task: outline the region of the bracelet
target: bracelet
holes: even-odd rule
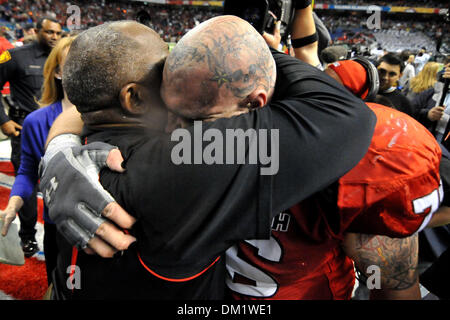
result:
[[[318,41],[318,37],[317,32],[311,35],[302,38],[292,39],[292,46],[295,48],[300,48],[306,46],[315,42]]]
[[[295,9],[298,10],[304,9],[313,3],[312,2],[311,0],[296,0],[294,3]]]

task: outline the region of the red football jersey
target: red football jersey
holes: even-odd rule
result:
[[[327,223],[323,215],[317,211],[321,205],[311,198],[274,217],[272,225],[272,235],[270,240],[250,240],[229,249],[226,254],[226,262],[228,274],[227,284],[236,299],[350,299],[355,280],[352,261],[344,254],[340,246],[340,240],[329,236]]]
[[[340,245],[345,232],[349,231],[353,232],[401,237],[411,235],[425,225],[442,200],[442,190],[440,183],[439,169],[441,150],[434,137],[420,124],[405,114],[384,106],[373,104],[368,104],[377,116],[377,123],[372,142],[367,153],[358,165],[340,179],[335,187],[315,195],[275,217],[272,223],[272,235],[270,240],[250,240],[233,247],[227,251],[227,269],[229,274],[227,284],[236,299],[350,299],[355,279],[352,261],[343,252]]]
[[[433,212],[438,208],[443,198],[443,192],[440,182],[439,168],[441,156],[441,150],[433,135],[419,123],[410,117],[399,111],[380,105],[369,103],[368,105],[377,114],[377,123],[372,141],[367,153],[357,166],[339,180],[339,188],[338,205],[342,216],[349,217],[342,220],[351,221],[351,225],[342,224],[342,228],[352,232],[379,234],[395,237],[405,237],[423,228],[431,217]]]

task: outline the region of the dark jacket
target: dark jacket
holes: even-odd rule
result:
[[[48,56],[49,52],[36,41],[25,46],[12,49],[3,53],[0,62],[0,88],[9,80],[10,84],[11,97],[14,103],[15,108],[24,112],[24,114],[32,112],[38,108],[36,101],[40,99],[41,93],[41,89],[43,82],[43,71],[44,65]],[[10,119],[5,113],[4,108],[0,100],[0,124],[6,123]]]

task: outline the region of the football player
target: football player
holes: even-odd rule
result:
[[[352,259],[356,262],[357,267],[369,276],[375,271],[379,271],[381,278],[372,292],[372,298],[395,299],[420,299],[417,277],[418,250],[417,233],[426,226],[442,201],[443,196],[439,173],[441,151],[435,139],[426,128],[407,115],[391,108],[368,102],[368,107],[377,115],[377,123],[372,141],[367,153],[360,163],[333,185],[283,212],[273,219],[271,240],[248,240],[227,251],[227,267],[229,274],[227,284],[236,299],[351,299],[355,278]],[[359,58],[355,60],[340,61],[329,66],[325,71],[351,91],[362,98],[374,95],[377,85],[376,70],[371,68],[370,62]]]

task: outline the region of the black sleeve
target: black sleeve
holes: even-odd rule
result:
[[[399,94],[401,106],[401,110],[399,111],[402,111],[412,117],[416,116],[415,115],[415,110],[411,101],[407,97],[400,93]]]
[[[280,169],[277,175],[273,177],[273,200],[272,207],[275,213],[288,208],[305,198],[329,185],[356,165],[366,152],[370,143],[376,122],[376,117],[363,101],[352,94],[342,86],[318,69],[281,53],[273,53],[277,63],[277,86],[274,101],[270,104],[273,120],[272,127],[280,129]]]
[[[274,53],[278,66],[277,95],[268,106],[241,116],[204,123],[184,130],[185,139],[171,141],[166,137],[151,139],[132,152],[127,161],[127,170],[124,181],[116,183],[117,189],[123,190],[117,200],[139,219],[139,233],[143,235],[138,242],[144,244],[140,249],[148,263],[157,269],[161,261],[172,261],[171,257],[178,257],[176,263],[185,265],[184,271],[204,265],[204,260],[199,258],[199,254],[209,262],[233,244],[244,239],[267,238],[270,234],[270,225],[272,217],[332,183],[358,163],[368,149],[376,120],[374,115],[366,105],[322,72],[289,56]],[[269,154],[278,157],[278,165],[273,164],[273,175],[264,175],[262,170],[266,167],[259,162],[251,164],[252,149],[247,143],[245,151],[245,164],[225,162],[226,153],[231,150],[237,153],[236,145],[228,150],[227,132],[235,132],[235,127],[251,133],[253,129],[257,135],[267,133]],[[214,142],[223,147],[223,164],[206,164],[203,156],[212,145],[212,141],[202,141],[201,131],[215,136]],[[175,164],[174,155],[182,142],[189,146],[183,153],[187,160],[182,164]],[[271,142],[270,134],[278,131],[278,141]]]
[[[313,10],[313,16],[317,32],[319,38],[318,45],[318,54],[320,58],[320,56],[322,51],[330,45],[331,41],[331,36],[327,28],[322,21]]]
[[[6,53],[2,55],[3,59],[0,63],[0,88],[3,88],[4,84],[9,81],[13,79],[16,73],[17,64],[16,62],[14,50],[13,52],[8,51],[9,55],[9,59]],[[3,104],[0,98],[0,125],[10,120],[9,119],[5,112]]]
[[[435,106],[436,102],[432,98],[434,94],[434,88],[431,88],[417,95],[412,102],[413,108],[416,110],[415,119],[423,125],[430,130],[432,129],[436,122],[428,119],[428,114],[429,110]]]

